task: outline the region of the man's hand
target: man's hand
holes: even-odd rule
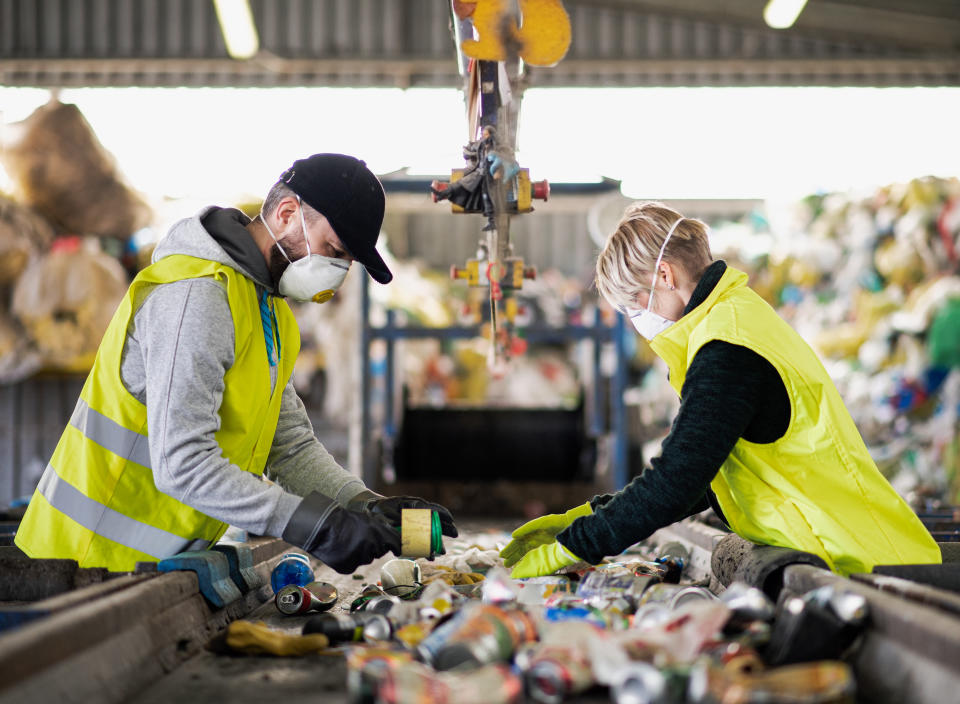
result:
[[[344,574],[351,574],[361,565],[367,564],[390,551],[397,555],[401,553],[401,536],[383,516],[347,510],[331,499],[317,492],[312,492],[301,502],[283,531],[282,540],[302,548],[338,572]]]
[[[524,524],[513,531],[511,541],[500,553],[506,567],[510,567],[515,564],[532,549],[553,542],[558,534],[568,527],[575,520],[580,517],[592,514],[592,508],[588,502],[561,514],[549,514],[532,520]]]
[[[535,548],[526,553],[513,569],[510,576],[515,579],[543,576],[552,574],[563,568],[582,561],[557,541],[552,542]]]
[[[417,497],[405,496],[385,497],[367,489],[361,492],[349,501],[347,507],[352,511],[381,517],[396,528],[401,528],[401,512],[403,508],[416,509],[429,509],[437,512],[441,523],[442,534],[449,537],[454,538],[458,536],[458,532],[451,514],[444,506]]]

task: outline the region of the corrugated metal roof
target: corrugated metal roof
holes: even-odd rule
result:
[[[74,86],[78,85],[303,86],[313,85],[402,86],[458,86],[449,22],[448,4],[441,0],[251,0],[261,42],[261,54],[246,62],[228,59],[211,0],[0,0],[0,82],[7,85]],[[686,0],[627,1],[564,0],[573,24],[573,42],[568,56],[556,67],[530,71],[535,85],[951,85],[960,84],[960,19],[953,4],[940,1],[836,0],[811,4],[794,31],[774,31],[759,21],[759,1],[737,0],[715,3]]]

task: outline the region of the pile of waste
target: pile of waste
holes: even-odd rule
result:
[[[137,267],[130,237],[150,222],[152,212],[141,195],[127,185],[114,162],[76,106],[52,100],[22,121],[5,127],[0,161],[15,187],[11,196],[0,194],[0,353],[0,383],[13,383],[41,370],[84,372],[91,366],[101,338],[128,285],[132,271]]]
[[[496,551],[476,546],[428,561],[397,558],[382,564],[380,584],[368,584],[348,607],[333,613],[337,590],[321,582],[296,583],[294,557],[276,568],[289,571],[274,582],[276,607],[285,614],[312,614],[284,652],[300,647],[343,650],[347,658],[349,700],[354,703],[405,704],[424,702],[467,704],[508,704],[527,700],[548,704],[607,696],[619,704],[794,702],[853,702],[856,688],[852,670],[841,657],[849,654],[868,616],[864,597],[827,587],[775,603],[762,591],[737,581],[718,594],[684,577],[688,555],[681,544],[663,545],[657,558],[631,551],[608,563],[564,574],[520,580],[511,579]],[[252,624],[237,622],[233,638],[246,643]],[[310,571],[299,574],[301,581],[314,579]]]
[[[960,502],[960,453],[958,411],[960,400],[960,180],[929,177],[881,188],[866,194],[840,193],[814,195],[790,206],[768,207],[767,219],[754,215],[739,222],[715,225],[714,255],[750,273],[750,284],[818,351],[882,471],[919,512]]]

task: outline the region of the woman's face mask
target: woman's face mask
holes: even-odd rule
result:
[[[289,265],[285,270],[278,283],[278,289],[280,294],[298,301],[322,303],[331,299],[344,280],[352,262],[341,259],[311,253],[302,203],[298,197],[300,204],[300,217],[307,249],[307,255],[292,262],[275,236],[261,213],[261,219]]]
[[[645,309],[637,310],[628,310],[627,313],[633,325],[639,334],[650,342],[658,335],[671,326],[674,322],[652,311],[652,305],[655,287],[659,272],[659,266],[669,240],[677,226],[685,218],[679,218],[671,227],[661,247],[655,264],[648,303]]]
[[[653,292],[651,289],[650,299],[646,309],[627,311],[632,323],[639,334],[649,341],[653,340],[656,336],[671,326],[674,322],[652,311],[650,307],[652,304]]]

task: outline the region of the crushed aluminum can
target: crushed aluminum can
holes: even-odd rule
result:
[[[775,605],[764,592],[743,582],[733,582],[719,597],[732,611],[731,619],[738,623],[744,624],[756,621],[768,622],[773,620],[775,613]]]
[[[524,674],[524,678],[527,695],[532,700],[541,704],[559,704],[569,696],[585,691],[594,684],[590,662],[576,645],[572,644],[566,647],[558,646],[543,646],[531,655],[530,663]]]
[[[364,610],[366,603],[375,597],[387,595],[378,585],[371,584],[364,586],[359,595],[351,602],[349,610],[352,612]]]
[[[388,639],[392,635],[393,627],[389,620],[381,614],[373,614],[359,612],[350,614],[335,614],[327,613],[313,616],[303,625],[303,634],[319,633],[326,635],[332,645],[347,642],[357,642],[363,640],[375,642]]]
[[[672,611],[682,605],[697,600],[714,600],[718,599],[713,593],[703,587],[665,583],[652,584],[646,589],[640,599],[640,606],[655,603],[666,604]]]
[[[369,613],[376,613],[387,614],[397,605],[402,603],[399,598],[391,595],[384,594],[380,596],[376,596],[367,601],[363,607],[363,611]]]
[[[647,663],[638,661],[631,663],[619,673],[610,690],[611,700],[616,704],[666,704],[673,701],[669,696],[668,683],[667,678],[655,667]]]
[[[804,595],[804,601],[828,606],[833,613],[842,621],[851,625],[859,625],[865,622],[868,615],[868,603],[865,597],[860,594],[850,591],[829,586],[825,586],[816,589]]]
[[[291,584],[283,587],[276,593],[274,601],[277,609],[282,613],[289,615],[301,614],[314,611],[321,612],[329,610],[336,604],[338,597],[337,589],[328,583],[315,581],[303,586]]]
[[[492,663],[507,661],[521,644],[537,639],[537,629],[529,614],[518,609],[507,609],[485,604],[478,604],[464,609],[466,616],[449,635],[446,641],[437,648],[432,664],[436,670],[476,667]]]
[[[770,664],[782,665],[840,658],[855,642],[865,626],[868,616],[866,599],[859,595],[836,590],[828,586],[813,590],[801,597],[790,597],[781,602],[764,656]]]
[[[630,613],[634,611],[639,603],[645,590],[658,582],[660,578],[650,575],[637,575],[630,573],[598,570],[587,573],[581,581],[576,592],[577,597],[583,599],[592,605],[602,608],[608,606],[610,602],[618,598],[625,600],[631,606]]]
[[[467,617],[470,609],[464,608],[459,611],[451,613],[448,617],[439,619],[429,634],[416,646],[415,651],[417,659],[429,665],[433,665],[439,652],[456,632]]]

